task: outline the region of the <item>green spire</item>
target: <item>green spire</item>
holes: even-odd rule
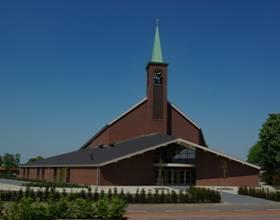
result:
[[[154,42],[152,57],[151,63],[152,62],[163,63],[163,60],[161,48],[159,32],[159,19],[157,19],[155,35]]]

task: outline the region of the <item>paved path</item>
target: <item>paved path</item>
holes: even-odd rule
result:
[[[129,213],[125,216],[129,219],[140,219],[138,220],[145,219],[149,219],[153,220],[166,219],[179,220],[183,219],[192,220],[279,220],[280,218],[280,212],[277,213],[272,211],[267,212],[263,211],[259,211],[257,212],[245,212],[241,213],[227,212],[206,212],[202,213],[194,212],[173,212],[175,213],[168,212],[164,212],[142,213]]]
[[[153,220],[162,219],[188,219],[192,220],[201,219],[229,220],[236,219],[244,220],[246,219],[251,220],[255,219],[260,220],[274,219],[280,220],[280,202],[276,202],[252,197],[232,194],[222,192],[223,203],[212,204],[129,204],[127,211],[127,217],[130,219],[155,219]]]

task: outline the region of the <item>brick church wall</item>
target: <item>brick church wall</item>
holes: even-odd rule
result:
[[[190,122],[187,120],[177,111],[170,105],[169,106],[169,118],[168,116],[169,124],[169,129],[168,129],[171,135],[173,136],[187,140],[197,144],[200,144],[200,130]]]
[[[70,177],[69,181],[70,183],[79,184],[83,184],[96,185],[97,183],[97,169],[93,167],[86,168],[82,168],[82,167],[80,168],[70,168]]]
[[[247,165],[243,165],[237,162],[208,152],[204,152],[203,150],[197,149],[196,154],[197,159],[196,160],[196,185],[212,185],[243,186],[258,186],[259,182],[259,170],[254,168]],[[226,161],[227,167],[226,178],[223,178],[224,176],[223,168],[222,167],[224,162],[222,161]]]
[[[147,123],[147,102],[145,102],[133,110],[107,128],[98,136],[97,135],[96,139],[88,146],[91,147],[101,144],[108,144],[138,136],[149,133],[148,132]]]
[[[110,164],[100,168],[101,172],[100,179],[100,185],[153,185],[153,156],[152,152],[146,152],[146,153],[134,156],[130,158],[122,160],[118,162]]]

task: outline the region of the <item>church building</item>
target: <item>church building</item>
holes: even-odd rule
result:
[[[159,29],[157,24],[155,34],[153,51],[151,61],[146,65],[147,79],[146,86],[147,90],[146,97],[127,111],[106,125],[94,135],[79,149],[75,151],[20,165],[20,177],[27,179],[66,182],[78,184],[99,185],[178,185],[199,185],[232,186],[257,186],[259,182],[259,175],[260,167],[216,151],[208,147],[201,128],[168,100],[168,64],[163,61],[160,42]]]

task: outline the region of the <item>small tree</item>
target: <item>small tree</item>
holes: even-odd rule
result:
[[[3,157],[2,161],[3,167],[9,171],[9,173],[12,168],[18,168],[20,161],[20,155],[18,154],[15,155],[6,153]]]
[[[265,172],[264,173],[264,179],[268,184],[272,184],[272,180],[274,176],[280,176],[280,113],[276,113],[272,114],[268,114],[270,115],[260,130],[258,144],[259,144],[261,149],[260,152],[260,163]]]
[[[254,164],[259,165],[261,165],[261,161],[262,157],[261,152],[261,146],[259,142],[258,142],[254,145],[253,145],[249,151],[247,158],[247,161]]]
[[[40,156],[35,156],[37,157],[30,158],[27,163],[33,162],[44,159],[44,158]]]

